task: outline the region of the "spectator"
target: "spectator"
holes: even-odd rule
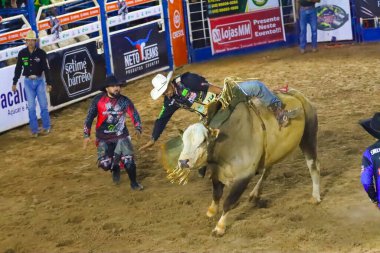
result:
[[[306,38],[307,24],[309,24],[311,29],[311,33],[312,49],[313,52],[317,52],[317,14],[315,6],[315,3],[319,3],[321,1],[319,0],[297,0],[296,3],[296,14],[298,18],[299,16],[300,26],[300,53],[304,55],[306,48],[306,43],[307,45]]]
[[[32,30],[30,30],[25,37],[27,47],[21,50],[18,54],[14,76],[12,89],[15,93],[17,89],[17,84],[22,72],[25,77],[25,91],[28,103],[29,121],[30,128],[32,133],[32,137],[38,137],[39,130],[36,112],[36,96],[41,110],[42,125],[43,129],[41,134],[49,134],[51,126],[46,93],[52,90],[49,72],[49,66],[45,51],[37,47],[36,46],[37,40],[36,33]],[[42,75],[43,73],[45,74],[46,84]]]

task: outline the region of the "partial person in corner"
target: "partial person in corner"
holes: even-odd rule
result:
[[[380,152],[380,112],[374,114],[372,118],[363,120],[358,123],[371,135],[376,139],[376,142],[371,145],[367,147],[363,154],[362,158],[361,175],[361,182],[370,200],[376,207],[376,208],[380,209]]]

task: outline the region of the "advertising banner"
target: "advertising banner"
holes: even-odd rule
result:
[[[100,8],[98,7],[93,7],[77,11],[70,13],[65,14],[55,17],[58,21],[60,25],[68,24],[71,23],[82,20],[88,19],[100,15]],[[53,24],[50,19],[44,19],[46,20],[39,21],[38,24],[38,30],[45,30],[51,28],[52,28]],[[128,7],[130,7],[150,2],[155,1],[153,0],[127,0],[125,2]],[[111,2],[106,4],[106,10],[107,12],[114,11],[119,9],[118,4],[119,1],[115,2]]]
[[[1,83],[0,88],[0,132],[3,132],[12,128],[23,125],[29,122],[28,111],[28,106],[25,93],[24,86],[24,77],[20,78],[17,84],[17,91],[13,92],[11,88],[12,87],[14,70],[15,70],[15,65],[4,67],[5,68],[0,68]],[[37,103],[37,115],[39,116],[40,114],[38,102]]]
[[[274,8],[280,7],[279,2],[278,0],[248,0],[246,5],[245,12],[248,12],[258,10]]]
[[[114,73],[118,80],[128,80],[158,69],[168,66],[168,59],[165,33],[163,32],[159,33],[158,24],[152,24],[111,35],[111,46],[113,58]]]
[[[183,11],[182,2],[180,1],[169,0],[168,3],[169,9],[170,31],[171,39],[173,50],[174,65],[177,67],[184,65],[188,63],[187,55],[188,55],[185,32],[184,18]]]
[[[101,26],[100,22],[92,22],[81,26],[59,32],[58,37],[57,34],[53,34],[40,38],[40,46],[44,46],[52,44],[82,35],[89,34],[100,30]],[[160,6],[155,6],[147,8],[127,13],[123,19],[118,16],[114,16],[107,19],[109,27],[111,27],[129,22],[135,21],[154,16],[160,14]]]
[[[279,7],[279,0],[207,0],[208,16],[209,18],[236,14],[249,12],[257,10],[274,8]]]
[[[26,33],[32,28],[23,28],[14,31],[1,34],[0,35],[0,44],[8,43],[9,42],[16,41],[22,39],[26,36]]]
[[[349,0],[321,0],[321,2],[316,5],[318,21],[317,27],[318,31],[317,37],[319,42],[334,41],[351,40],[353,39],[353,35],[351,23],[350,5]],[[311,43],[311,31],[309,26],[307,26],[308,31],[307,34],[307,41]]]
[[[62,104],[71,100],[79,98],[99,90],[104,84],[106,74],[105,61],[102,55],[97,55],[96,42],[94,41],[78,46],[72,47],[68,49],[55,52],[48,54],[48,59],[51,70],[52,87],[53,87],[50,98],[51,105],[55,106]]]
[[[370,18],[380,17],[380,0],[357,0],[355,1],[356,5],[356,9],[357,11],[356,15],[360,18],[365,18],[363,19]]]
[[[209,24],[211,36],[211,45],[213,54],[221,53],[229,51],[271,43],[279,41],[285,41],[285,37],[280,8],[272,8],[272,9],[256,11],[245,14],[241,14],[217,18],[209,19]]]

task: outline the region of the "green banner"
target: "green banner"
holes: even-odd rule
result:
[[[230,15],[240,13],[244,13],[247,5],[247,0],[209,0],[207,1],[208,5],[208,15],[210,18],[215,17]]]

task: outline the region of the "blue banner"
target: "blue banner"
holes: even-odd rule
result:
[[[169,65],[165,33],[163,32],[159,32],[158,24],[154,24],[145,26],[135,29],[115,34],[111,36],[111,44],[114,68],[114,74],[119,81],[123,81],[138,77],[142,75],[167,66]]]
[[[358,17],[361,18],[371,18],[380,17],[380,1],[376,0],[356,0],[357,14]]]

